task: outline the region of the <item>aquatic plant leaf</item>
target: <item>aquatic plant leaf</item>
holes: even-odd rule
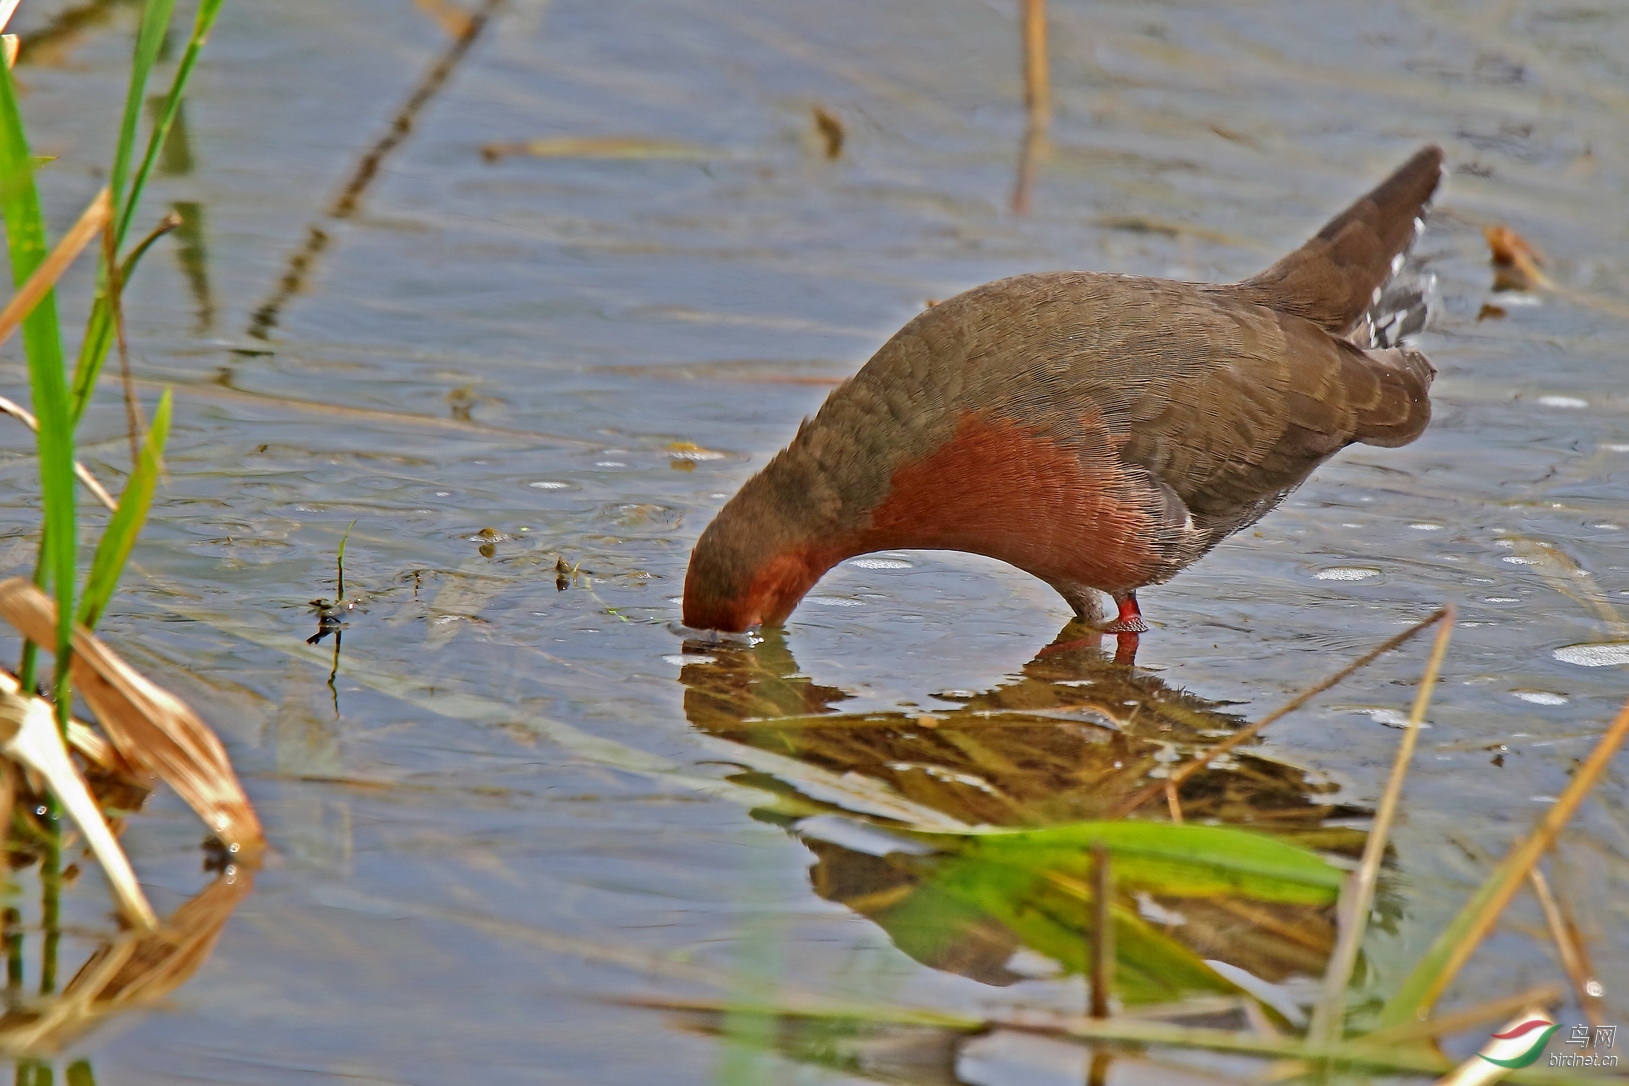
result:
[[[1077,823],[1035,830],[977,834],[951,846],[958,857],[1029,871],[1050,871],[1084,879],[1090,849],[1101,844],[1111,853],[1116,886],[1164,896],[1190,898],[1240,894],[1256,900],[1321,906],[1336,901],[1344,876],[1342,870],[1315,853],[1261,833],[1221,826],[1116,821]]]
[[[925,882],[926,894],[920,889],[885,918],[876,918],[893,932],[944,927],[935,896],[975,908],[1012,931],[1026,947],[1059,963],[1067,972],[1080,974],[1086,969],[1094,903],[1083,883],[1058,878],[1053,870],[992,863],[973,857],[954,857],[931,866]],[[1114,957],[1114,993],[1130,1005],[1173,1001],[1198,993],[1234,993],[1238,989],[1211,968],[1193,950],[1141,918],[1134,910],[1118,902],[1110,903]]]
[[[37,578],[52,585],[60,605],[54,631],[42,631],[34,639],[55,646],[61,659],[71,637],[76,549],[73,437],[54,291],[45,292],[21,326],[37,422],[44,526]],[[10,69],[0,70],[0,211],[5,223],[14,283],[20,290],[47,257],[46,231],[33,176],[33,167]],[[67,674],[58,674],[59,712],[67,714]]]
[[[104,188],[46,258],[37,267],[0,313],[0,343],[4,343],[15,329],[33,310],[85,247],[104,227],[111,215],[110,191]]]
[[[115,748],[131,765],[168,783],[227,845],[239,853],[258,851],[264,840],[260,825],[217,737],[185,703],[140,675],[96,636],[80,626],[74,631],[70,666],[77,688]],[[27,580],[13,578],[0,582],[0,615],[30,639],[38,640],[52,628],[56,618],[53,602]]]
[[[201,0],[188,41],[161,106],[145,152],[126,195],[122,183],[133,152],[136,126],[144,99],[146,83],[173,10],[173,0],[147,0],[137,42],[119,142],[111,172],[117,209],[113,227],[115,251],[125,238],[148,179],[176,118],[185,89],[224,0]],[[75,426],[82,416],[114,338],[113,313],[106,287],[108,267],[101,268],[103,286],[93,303],[73,375],[71,408]],[[142,252],[132,253],[120,272],[119,281],[125,284]],[[156,37],[149,39],[149,24],[156,25]]]
[[[110,171],[110,185],[115,203],[121,210],[119,226],[116,232],[116,240],[122,240],[126,186],[148,79],[162,47],[173,13],[174,0],[144,0],[141,19],[137,33],[129,82],[117,145]]]
[[[135,175],[118,224],[118,237],[122,240],[127,232],[148,178],[165,145],[179,112],[182,98],[197,60],[225,0],[201,0],[196,11],[192,30],[168,90],[162,102],[142,160]]]
[[[1115,960],[1115,992],[1128,1003],[1171,1001],[1202,992],[1232,992],[1237,989],[1177,936],[1145,920],[1122,896],[1142,892],[1165,898],[1239,897],[1247,900],[1322,907],[1335,901],[1343,873],[1314,853],[1250,831],[1189,824],[1094,822],[1015,832],[978,833],[961,836],[914,834],[943,848],[941,856],[925,860],[898,860],[918,873],[919,880],[909,897],[874,917],[899,939],[902,932],[969,928],[937,901],[942,898],[973,908],[1007,928],[1025,945],[1075,973],[1085,970],[1096,908],[1089,877],[1090,853],[1101,844],[1111,857],[1116,896],[1109,904]]]
[[[167,437],[171,412],[171,396],[167,389],[160,400],[136,465],[120,497],[117,510],[110,520],[97,547],[81,599],[79,621],[88,628],[93,627],[113,594],[147,516],[162,467],[162,456]]]

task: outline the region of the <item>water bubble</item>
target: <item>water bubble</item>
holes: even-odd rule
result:
[[[1537,398],[1537,402],[1544,406],[1563,409],[1580,409],[1589,407],[1589,401],[1577,397],[1557,395],[1545,395]]]

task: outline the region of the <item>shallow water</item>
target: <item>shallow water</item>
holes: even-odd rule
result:
[[[884,928],[810,882],[825,845],[802,845],[721,783],[770,748],[783,778],[855,769],[812,747],[756,745],[698,718],[688,695],[730,661],[686,659],[676,604],[689,545],[716,508],[877,345],[927,301],[1014,271],[1078,267],[1197,279],[1238,279],[1278,257],[1423,142],[1442,142],[1456,170],[1419,252],[1441,278],[1442,316],[1421,344],[1439,368],[1433,428],[1412,447],[1347,450],[1271,516],[1144,600],[1143,680],[1250,719],[1448,600],[1461,620],[1408,790],[1388,893],[1400,912],[1366,943],[1375,991],[1395,983],[1505,848],[1547,807],[1623,697],[1629,635],[1629,403],[1619,378],[1629,307],[1623,135],[1629,15],[1612,4],[1052,4],[1055,122],[1027,218],[1008,211],[1023,124],[1013,12],[995,3],[512,3],[502,8],[345,216],[328,210],[449,39],[420,6],[228,4],[185,114],[189,156],[150,188],[148,221],[175,204],[196,224],[153,252],[127,297],[134,366],[149,403],[166,383],[178,397],[167,482],[105,631],[140,666],[186,695],[223,732],[276,850],[209,962],[165,1003],[75,1043],[103,1082],[705,1082],[731,1067],[711,1030],[613,1000],[706,994],[770,975],[802,991],[945,1007],[1080,1006],[1079,979],[992,985],[900,952]],[[840,692],[845,716],[952,714],[971,699],[1027,689],[1048,709],[1075,704],[1057,677],[1022,677],[1068,615],[1046,586],[981,558],[916,552],[845,564],[824,580],[787,629],[788,675]],[[19,67],[55,224],[65,226],[101,184],[134,16],[115,4]],[[1271,729],[1250,756],[1339,787],[1317,799],[1359,814],[1376,800],[1421,665],[1423,646],[1380,663]],[[1589,938],[1614,1020],[1629,1022],[1626,781],[1610,773],[1565,837],[1552,875]],[[1463,1000],[1557,978],[1536,907],[1522,900],[1453,990]],[[197,825],[170,796],[126,836],[161,907],[198,890]],[[34,469],[21,431],[0,431],[0,552],[9,573],[31,562]],[[1506,222],[1546,251],[1559,293],[1494,300],[1480,225]],[[1072,1057],[990,1041],[943,1056],[966,1083],[1048,1082]],[[641,157],[483,159],[483,144],[558,137],[627,137],[683,144]],[[350,522],[347,587],[359,596],[330,687],[334,639],[309,647],[311,598],[332,595],[335,547]],[[118,480],[124,417],[110,385],[84,432],[93,469]],[[744,1081],[847,1081],[865,1074],[757,1055]],[[827,160],[811,117],[818,104],[847,127],[841,157]],[[908,795],[908,779],[975,773],[945,761],[872,776]],[[26,40],[69,8],[28,2],[15,27]],[[104,922],[93,885],[69,904],[82,924]],[[1024,800],[1082,817],[1068,788]],[[0,360],[8,394],[26,386],[13,346]],[[951,780],[933,809],[967,818]],[[315,227],[326,240],[282,288]]]

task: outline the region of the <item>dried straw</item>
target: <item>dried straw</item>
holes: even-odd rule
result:
[[[230,849],[240,854],[257,852],[264,842],[262,829],[217,737],[197,715],[179,699],[144,678],[87,629],[75,627],[70,668],[75,688],[94,712],[96,720],[118,753],[135,768],[166,781]],[[27,638],[43,644],[54,640],[56,605],[37,586],[19,577],[0,582],[0,615]]]

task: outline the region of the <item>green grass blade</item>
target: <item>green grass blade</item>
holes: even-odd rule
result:
[[[150,52],[144,52],[149,23],[163,18],[156,42],[161,42],[173,8],[173,0],[150,0],[145,6],[121,134],[112,172],[115,203],[115,242],[121,245],[136,212],[146,184],[171,129],[199,55],[225,0],[201,0],[193,28],[127,195],[120,196],[134,145],[136,127],[148,74],[157,55],[157,44],[153,44]],[[114,339],[112,312],[103,288],[93,306],[74,371],[72,407],[75,426],[82,417]],[[130,269],[127,265],[120,282],[127,282]]]
[[[114,331],[109,303],[104,289],[96,296],[73,374],[70,397],[70,417],[75,428],[87,408],[103,363],[111,347]]]
[[[115,237],[122,241],[128,230],[148,178],[160,154],[178,114],[183,96],[198,57],[225,0],[201,0],[196,14],[192,31],[162,105],[145,153],[131,185],[129,196],[119,216]]]
[[[21,326],[35,411],[39,424],[38,444],[44,513],[40,578],[54,587],[59,610],[58,639],[58,689],[66,695],[66,667],[62,667],[71,632],[76,547],[73,439],[54,291],[46,294]],[[48,254],[47,237],[33,176],[33,166],[10,71],[0,66],[0,212],[4,217],[14,282],[19,288]],[[60,710],[67,712],[66,697],[59,699]]]
[[[1112,821],[1075,823],[1035,830],[957,836],[932,834],[918,836],[959,856],[1021,869],[1065,871],[1084,879],[1089,850],[1100,844],[1113,854],[1116,881],[1123,886],[1158,894],[1189,898],[1241,894],[1263,901],[1318,905],[1335,901],[1345,874],[1314,852],[1257,832],[1229,827],[1184,823]]]
[[[173,13],[174,0],[146,0],[138,33],[117,148],[110,171],[110,183],[115,209],[126,208],[125,189],[149,76],[158,56]],[[122,240],[124,216],[121,212],[118,218],[119,227],[115,236],[117,240]]]
[[[137,464],[120,497],[118,506],[97,546],[82,598],[79,619],[86,627],[93,627],[115,591],[136,541],[145,523],[162,468],[162,458],[171,417],[171,392],[166,388],[159,402]]]
[[[104,290],[96,296],[70,389],[70,414],[73,425],[77,427],[90,401],[102,365],[111,347],[114,328],[107,294]],[[119,283],[128,284],[141,259],[156,241],[174,227],[175,220],[171,218],[157,228],[133,248],[120,265]]]

